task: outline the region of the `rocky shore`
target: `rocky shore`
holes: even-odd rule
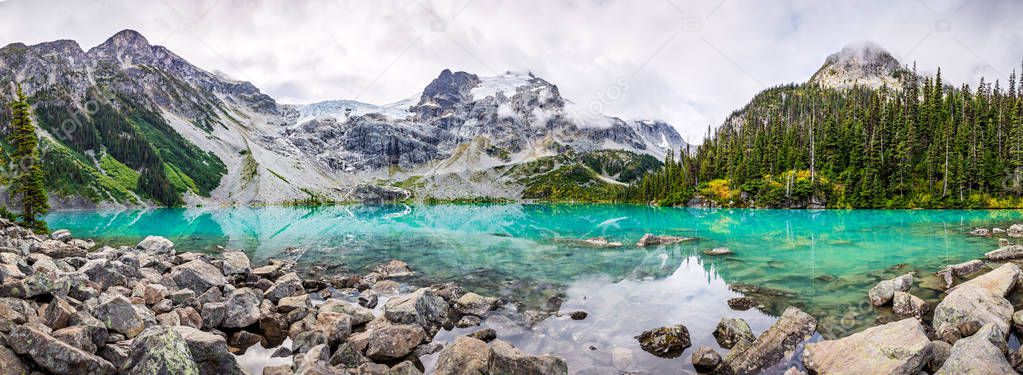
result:
[[[74,239],[69,231],[57,231],[48,236],[37,235],[8,221],[0,220],[0,374],[247,374],[237,359],[253,346],[274,349],[273,357],[291,358],[290,363],[262,368],[262,374],[420,374],[426,371],[418,357],[437,353],[436,374],[568,374],[566,363],[558,357],[530,355],[495,337],[494,331],[484,329],[459,339],[447,347],[430,341],[439,330],[477,326],[501,301],[464,291],[452,283],[401,292],[396,279],[414,273],[403,261],[389,261],[367,274],[305,280],[292,270],[293,264],[275,259],[256,267],[243,252],[226,250],[216,256],[176,252],[173,242],[161,237],[148,237],[133,247],[97,247],[89,240]]]

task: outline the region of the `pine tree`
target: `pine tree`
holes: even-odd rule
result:
[[[45,215],[49,208],[47,200],[47,195],[43,185],[44,179],[38,148],[38,141],[31,115],[31,109],[19,85],[17,89],[17,100],[11,104],[12,115],[10,140],[14,150],[12,157],[14,165],[13,177],[11,181],[11,192],[13,197],[20,202],[21,211],[19,215],[22,224],[38,232],[47,232],[47,224],[38,216]]]

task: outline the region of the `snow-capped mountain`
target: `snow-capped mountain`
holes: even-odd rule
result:
[[[346,99],[303,105],[281,105],[251,84],[200,69],[163,47],[150,45],[141,34],[127,29],[85,52],[73,41],[58,41],[28,46],[16,43],[0,48],[0,105],[12,100],[14,83],[20,83],[35,111],[52,175],[73,174],[75,178],[56,180],[51,190],[58,199],[126,204],[153,202],[173,204],[179,194],[189,204],[231,204],[278,203],[305,199],[348,200],[356,184],[393,184],[412,177],[484,173],[567,153],[585,153],[600,150],[622,150],[659,159],[687,146],[669,124],[647,121],[629,121],[580,110],[561,96],[556,86],[528,73],[509,73],[491,77],[446,70],[410,99],[379,106]],[[502,196],[516,198],[514,188],[502,190]],[[491,193],[467,191],[473,197]],[[77,124],[72,132],[65,129],[68,123]]]

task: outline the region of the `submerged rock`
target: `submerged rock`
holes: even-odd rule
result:
[[[639,335],[635,337],[639,342],[642,349],[656,356],[666,358],[675,358],[680,356],[685,350],[691,346],[690,336],[688,330],[684,325],[679,324],[677,325],[657,328],[643,332]]]
[[[912,272],[889,280],[883,280],[868,291],[868,296],[872,305],[877,306],[881,306],[886,304],[891,301],[897,291],[905,292],[909,290],[913,282],[913,277]]]
[[[713,249],[705,250],[703,252],[704,254],[712,256],[725,255],[733,254],[733,253],[729,248],[725,247],[718,247]]]
[[[803,356],[803,363],[811,372],[821,374],[846,373],[874,373],[916,375],[927,364],[931,357],[932,345],[919,321],[913,317],[899,321],[870,328],[844,338],[807,344]]]
[[[986,228],[977,228],[967,233],[972,236],[977,236],[990,237],[992,234],[990,230]]]
[[[817,320],[811,316],[794,307],[788,307],[773,325],[753,342],[747,346],[735,347],[726,356],[723,362],[730,372],[737,375],[745,375],[758,373],[770,366],[777,364],[787,353],[791,353],[798,343],[809,338],[816,330]]]
[[[623,244],[620,242],[614,242],[610,241],[603,237],[597,237],[584,240],[583,239],[583,243],[589,246],[600,248],[614,248],[621,247]]]
[[[737,298],[732,298],[727,301],[728,306],[734,310],[743,311],[749,310],[751,308],[763,308],[764,305],[753,299],[749,297],[735,297]]]
[[[385,278],[392,278],[412,276],[414,273],[411,269],[405,262],[398,260],[392,260],[376,267],[376,272]]]
[[[673,244],[694,240],[695,238],[686,237],[666,236],[652,235],[654,234],[646,234],[638,241],[637,246],[641,247],[650,246],[666,245]]]

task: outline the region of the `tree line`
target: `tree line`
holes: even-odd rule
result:
[[[956,87],[943,82],[940,69],[933,77],[920,77],[913,66],[913,75],[903,80],[901,87],[830,89],[812,83],[777,86],[763,91],[744,107],[732,113],[722,126],[708,133],[704,143],[695,152],[669,157],[663,169],[651,173],[622,193],[621,200],[680,205],[697,195],[723,205],[770,207],[803,207],[818,204],[839,208],[972,208],[1023,207],[1023,86],[1013,70],[1007,85],[982,79],[975,88],[966,84]]]

